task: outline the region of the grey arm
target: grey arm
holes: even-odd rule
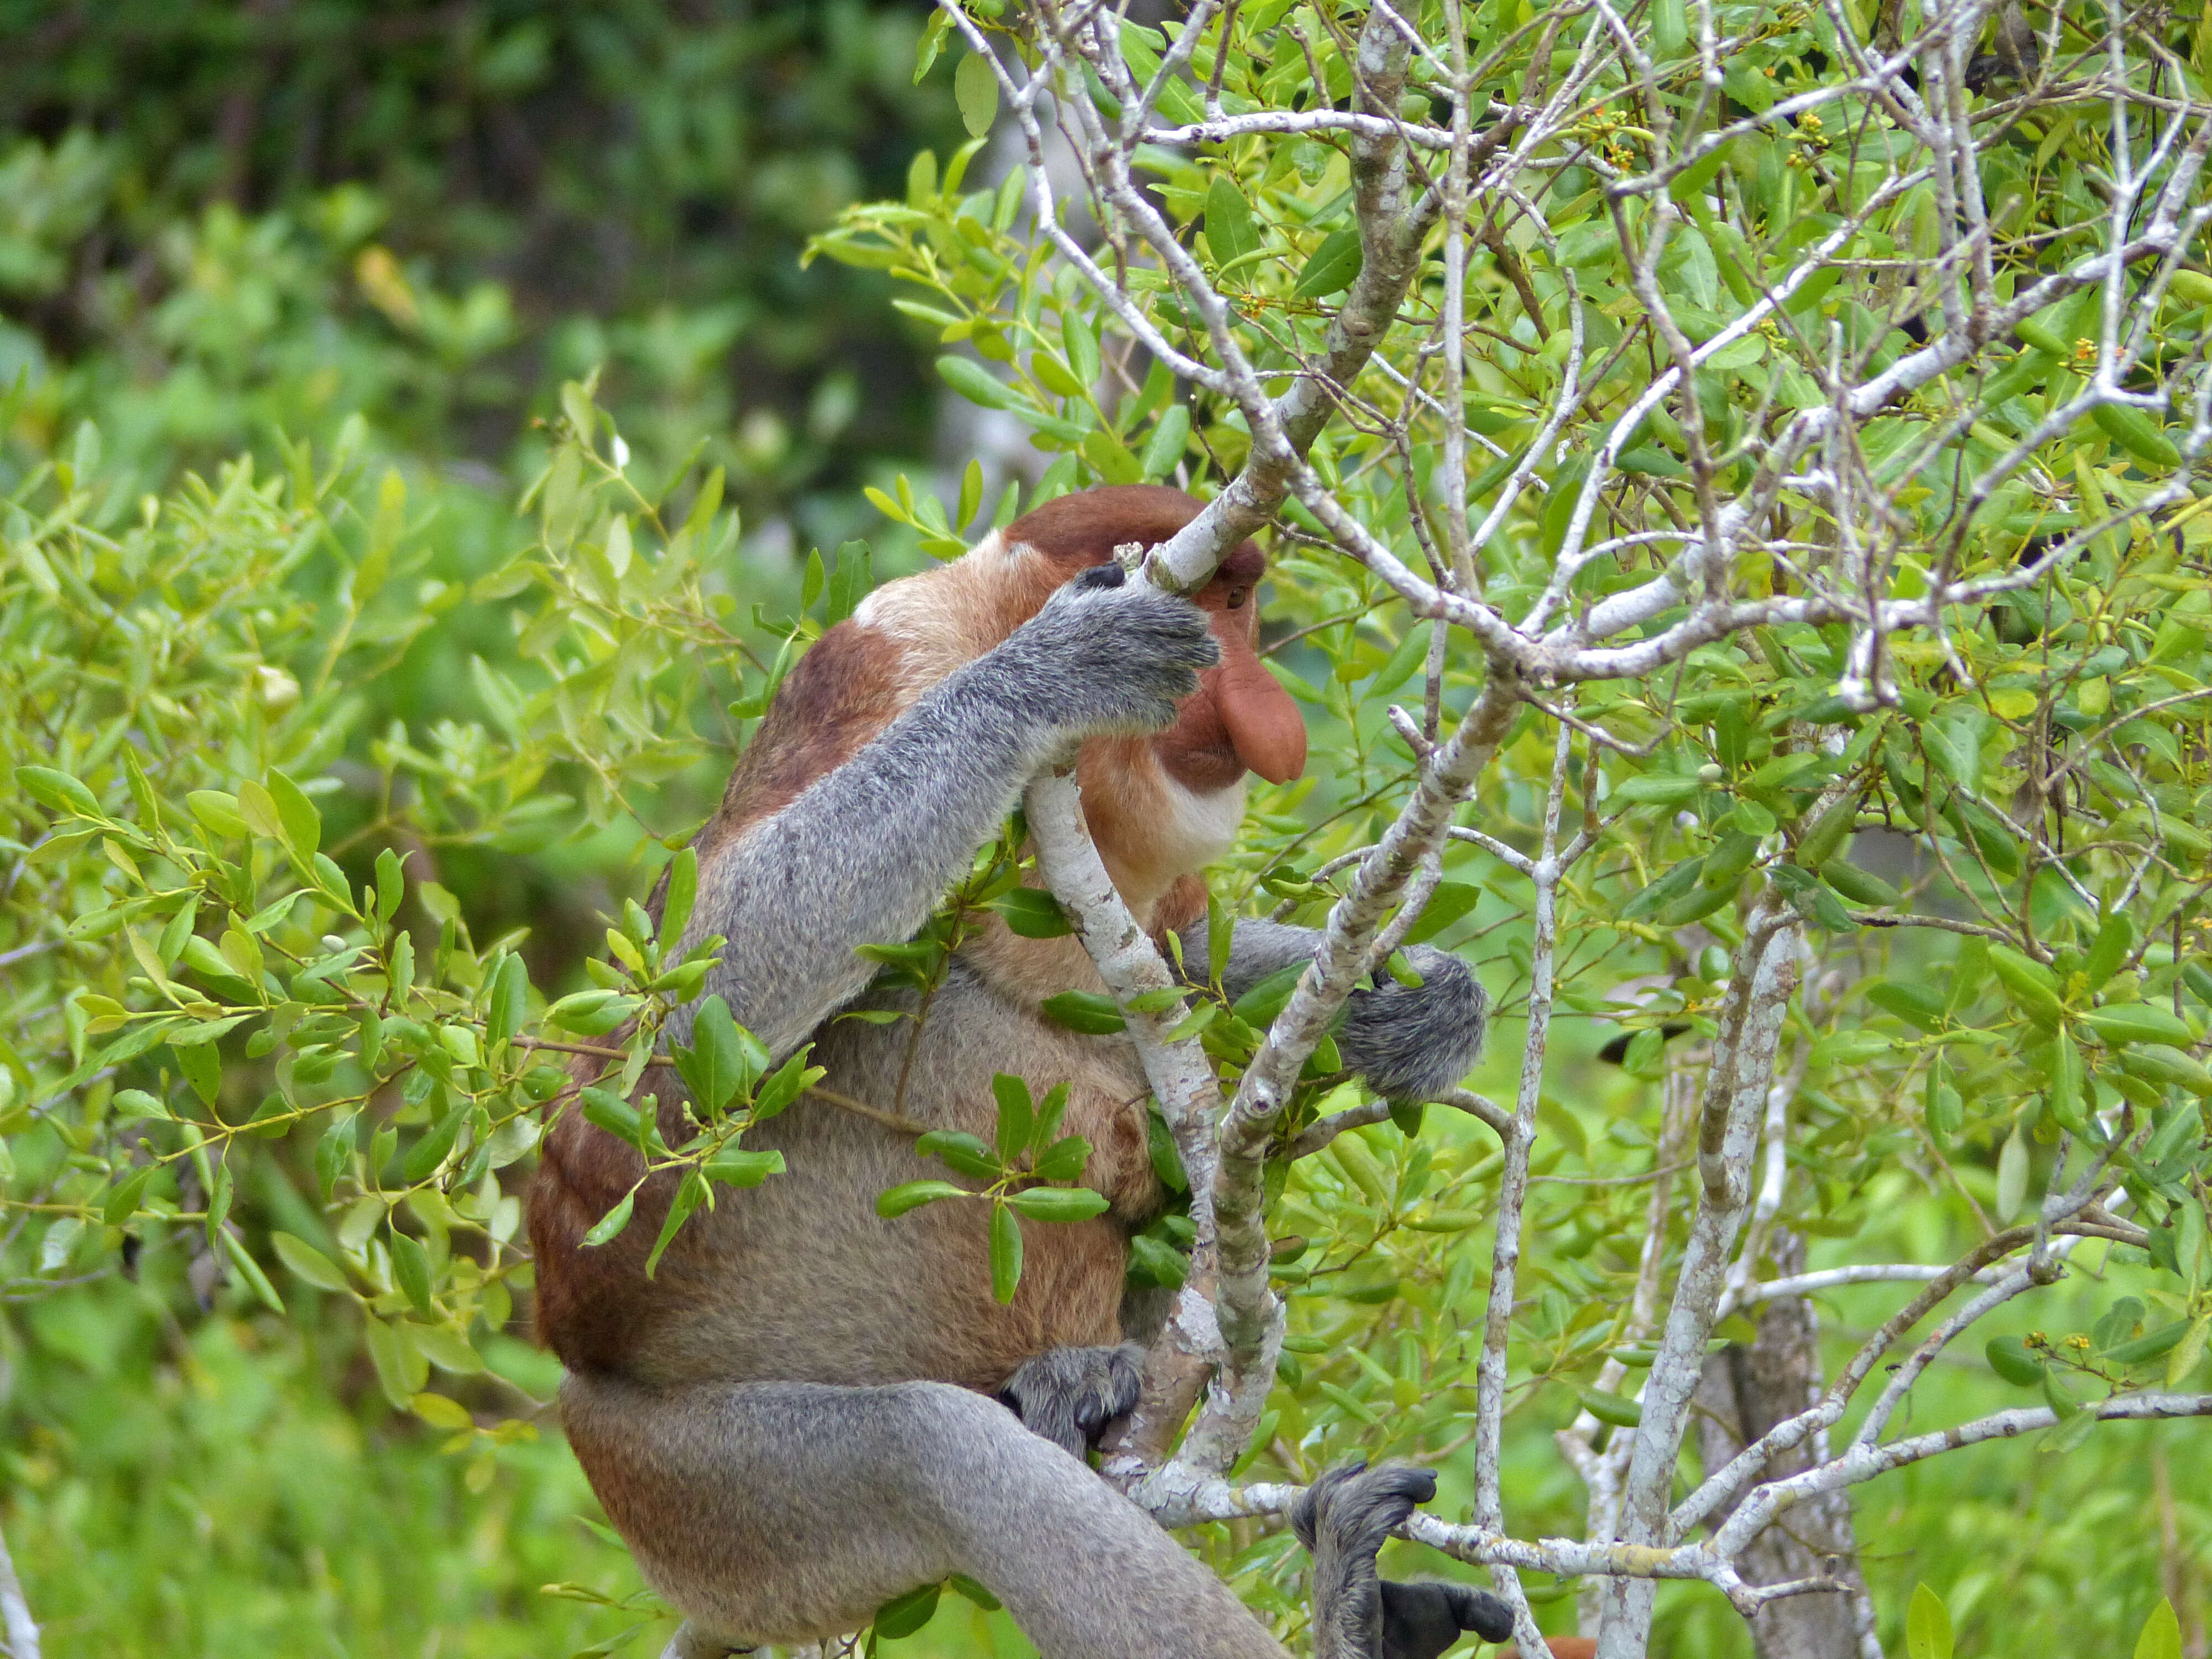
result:
[[[1119,567],[1103,567],[1071,583],[1002,644],[933,686],[855,755],[703,866],[685,944],[720,933],[728,942],[701,996],[719,995],[778,1059],[795,1049],[826,1016],[866,988],[877,969],[855,946],[909,939],[1011,810],[1030,776],[1054,757],[1092,733],[1158,730],[1217,653],[1202,612],[1182,599],[1118,584]],[[689,1012],[673,1023],[678,1041],[689,1039]]]

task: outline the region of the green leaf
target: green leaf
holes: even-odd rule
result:
[[[750,1151],[732,1149],[719,1153],[700,1166],[709,1181],[742,1189],[759,1186],[770,1176],[786,1172],[784,1155],[779,1151]]]
[[[1033,1098],[1024,1079],[1000,1072],[994,1074],[991,1085],[997,1111],[997,1145],[1001,1160],[1011,1160],[1027,1145],[1034,1117]]]
[[[976,1580],[962,1574],[950,1575],[945,1582],[948,1586],[975,1606],[987,1612],[1000,1611],[1003,1604]]]
[[[1991,1369],[2005,1382],[2021,1387],[2039,1386],[2047,1373],[2046,1364],[2028,1349],[2021,1338],[2002,1335],[1990,1340],[1985,1346],[1985,1356]]]
[[[273,795],[266,787],[252,780],[244,780],[240,785],[237,799],[240,813],[252,835],[282,842],[287,838],[285,826]]]
[[[954,83],[955,100],[963,124],[971,138],[984,138],[990,133],[996,117],[999,98],[998,81],[990,59],[972,51],[964,55],[955,70]]]
[[[2065,1013],[2058,995],[2057,978],[2049,968],[2004,945],[1990,945],[1988,952],[1990,963],[2013,1005],[2031,1021],[2047,1029],[2057,1026]]]
[[[2092,1011],[2082,1017],[2082,1022],[2100,1040],[2114,1048],[2136,1043],[2162,1044],[2184,1048],[2197,1042],[2197,1034],[2189,1023],[2164,1008],[2148,1003],[2121,1004]]]
[[[927,1204],[942,1200],[973,1196],[967,1189],[945,1181],[922,1180],[901,1184],[881,1193],[877,1199],[876,1210],[879,1217],[893,1218]]]
[[[405,1328],[407,1336],[419,1353],[430,1363],[452,1374],[469,1376],[483,1374],[489,1368],[464,1337],[454,1334],[452,1330],[441,1325],[409,1324]]]
[[[623,1196],[584,1237],[582,1243],[586,1249],[604,1244],[617,1236],[626,1228],[632,1216],[635,1195],[635,1189]]]
[[[446,1396],[423,1392],[412,1396],[409,1403],[413,1413],[433,1427],[449,1431],[474,1429],[474,1420],[467,1410],[458,1402]]]
[[[2086,1126],[2084,1071],[2081,1051],[2071,1035],[2063,1030],[2056,1037],[2046,1100],[2051,1114],[2063,1129],[2079,1133]]]
[[[1105,1194],[1083,1187],[1055,1188],[1032,1188],[1007,1195],[1006,1205],[1029,1218],[1047,1222],[1066,1223],[1091,1218],[1104,1212],[1110,1206]]]
[[[427,1253],[421,1243],[411,1236],[394,1230],[389,1233],[389,1247],[394,1280],[416,1311],[428,1318],[433,1315],[431,1269]]]
[[[1054,1142],[1037,1155],[1033,1163],[1033,1173],[1042,1179],[1052,1181],[1073,1181],[1080,1176],[1087,1162],[1091,1149],[1088,1141],[1079,1135],[1070,1135]]]
[[[234,839],[243,839],[249,834],[248,825],[241,813],[237,798],[227,793],[210,790],[195,790],[186,795],[186,803],[196,818],[206,828],[219,836]]]
[[[1047,939],[1070,935],[1074,930],[1061,906],[1050,892],[1027,887],[1016,887],[990,901],[989,908],[1003,918],[1010,930],[1022,938]]]
[[[795,1054],[756,1091],[750,1113],[754,1122],[764,1122],[786,1109],[790,1103],[826,1074],[825,1068],[810,1065],[811,1048],[810,1044]]]
[[[1943,1601],[1923,1582],[1917,1586],[1909,1607],[1906,1622],[1906,1639],[1909,1659],[1952,1659],[1954,1638],[1949,1616]]]
[[[1205,233],[1216,265],[1226,265],[1256,251],[1261,244],[1243,191],[1228,173],[1217,173],[1209,189],[1204,208]]]
[[[971,522],[981,507],[984,484],[984,476],[980,459],[971,459],[963,474],[960,491],[953,523],[955,529],[963,528]]]
[[[939,1601],[940,1586],[933,1582],[896,1598],[878,1609],[874,1619],[874,1634],[878,1639],[896,1639],[918,1632],[932,1620]]]
[[[319,848],[320,814],[298,787],[282,770],[270,772],[267,787],[276,807],[285,844],[299,859],[308,860]]]
[[[607,989],[592,989],[564,995],[546,1011],[545,1023],[582,1036],[605,1035],[621,1024],[637,1007],[637,1000]],[[411,962],[411,946],[405,945],[410,935],[401,935],[401,945],[409,950]]]
[[[1601,1423],[1625,1428],[1639,1427],[1641,1421],[1641,1402],[1577,1382],[1569,1385],[1585,1409]]]
[[[1192,425],[1188,407],[1181,404],[1170,404],[1161,416],[1142,452],[1140,471],[1145,480],[1154,481],[1168,478],[1180,462],[1188,446]]]
[[[1481,896],[1481,888],[1473,884],[1443,880],[1437,885],[1419,918],[1405,936],[1401,944],[1410,945],[1426,942],[1464,918],[1476,906]]]
[[[1018,1290],[1022,1271],[1024,1242],[1018,1218],[1012,1210],[1003,1204],[994,1205],[991,1217],[989,1255],[994,1297],[1001,1305],[1010,1304]]]
[[[1921,729],[1923,739],[1931,759],[1946,777],[1963,789],[1974,790],[1979,784],[1981,763],[1979,731],[1973,722],[1956,716],[1925,724]]]
[[[1282,1011],[1310,964],[1299,961],[1267,975],[1235,1000],[1231,1009],[1235,1017],[1256,1030],[1265,1030]]]
[[[158,1172],[160,1165],[149,1164],[133,1171],[109,1192],[102,1208],[102,1221],[108,1226],[123,1226],[136,1214],[139,1202],[153,1176]]]
[[[1026,408],[1016,393],[971,358],[949,355],[938,357],[935,367],[940,377],[964,398],[981,406],[1006,410]]]
[[[767,1054],[757,1041],[737,1024],[722,997],[714,994],[701,1004],[694,1018],[691,1048],[672,1047],[676,1067],[690,1091],[694,1109],[703,1117],[720,1114],[738,1094],[750,1086],[765,1066]]]
[[[669,866],[667,884],[663,895],[662,917],[658,939],[664,954],[673,951],[682,939],[696,897],[697,858],[695,849],[688,846],[677,852]]]
[[[1820,866],[1820,878],[1845,898],[1871,908],[1897,908],[1903,903],[1903,896],[1895,887],[1842,859],[1833,857]]]
[[[1358,227],[1349,225],[1328,234],[1302,267],[1294,287],[1294,294],[1300,298],[1317,298],[1337,293],[1349,287],[1362,268],[1364,258]],[[1210,199],[1209,202],[1208,241],[1212,241]]]
[[[1070,991],[1043,999],[1039,1006],[1048,1018],[1070,1030],[1088,1035],[1107,1035],[1126,1030],[1126,1021],[1111,998],[1102,994]]]
[[[164,1102],[144,1091],[134,1088],[118,1091],[111,1103],[112,1109],[118,1115],[128,1118],[170,1120],[173,1115]]]
[[[380,1385],[387,1401],[398,1410],[411,1410],[414,1390],[409,1386],[407,1358],[395,1328],[385,1320],[370,1316],[363,1322],[364,1339]]]
[[[520,1029],[526,1008],[529,981],[526,968],[520,956],[509,955],[504,957],[495,977],[485,1033],[490,1043],[509,1041]]]
[[[2101,988],[2123,965],[2136,943],[2136,932],[2133,920],[2125,910],[2115,911],[2106,917],[2085,958],[2082,970],[2091,991]]]
[[[33,798],[55,811],[92,818],[103,817],[96,796],[82,782],[58,769],[35,766],[18,766],[14,775],[18,785]]]
[[[922,1134],[915,1141],[915,1151],[919,1156],[939,1158],[957,1172],[982,1180],[995,1181],[1006,1172],[1000,1157],[980,1137],[963,1131],[939,1130]]]
[[[1171,1289],[1179,1289],[1187,1279],[1191,1265],[1189,1257],[1164,1241],[1141,1233],[1130,1240],[1131,1267],[1133,1274],[1142,1281]]]
[[[2179,1320],[2146,1335],[2115,1346],[2106,1352],[2104,1358],[2112,1363],[2124,1367],[2144,1363],[2162,1358],[2172,1352],[2191,1329],[2191,1321]]]
[[[1633,775],[1620,781],[1612,789],[1609,799],[1640,804],[1679,806],[1693,799],[1707,787],[1697,777],[1652,773]]]
[[[2134,1650],[2133,1659],[2181,1659],[2182,1649],[2179,1622],[2171,1601],[2162,1598],[2147,1620]]]
[[[1704,861],[1702,858],[1684,860],[1672,866],[1637,892],[1621,906],[1617,915],[1621,921],[1630,921],[1654,914],[1698,885]]]
[[[261,1267],[254,1260],[235,1232],[224,1229],[221,1235],[226,1250],[234,1268],[259,1301],[273,1313],[282,1317],[286,1312],[283,1304]]]
[[[277,1231],[270,1237],[277,1256],[295,1276],[319,1290],[343,1292],[349,1285],[343,1272],[320,1251],[292,1234]]]
[[[212,1106],[219,1097],[221,1080],[221,1060],[214,1042],[172,1041],[171,1048],[179,1070],[204,1103]]]
[[[470,1111],[470,1103],[465,1098],[455,1102],[434,1121],[433,1127],[415,1143],[404,1158],[400,1170],[404,1179],[411,1184],[426,1179],[444,1162],[455,1143]]]
[[[658,1263],[688,1217],[707,1196],[709,1182],[699,1167],[686,1170],[675,1196],[668,1206],[660,1231],[647,1257],[645,1270],[647,1279],[653,1279]]]
[[[636,1143],[641,1133],[641,1116],[636,1108],[612,1091],[596,1085],[586,1085],[580,1091],[580,1103],[586,1121],[627,1142]]]
[[[1188,1179],[1171,1131],[1155,1107],[1147,1115],[1147,1143],[1148,1157],[1156,1175],[1170,1190],[1180,1193],[1188,1191]]]
[[[1866,994],[1872,1003],[1922,1031],[1932,1033],[1940,1028],[1945,1011],[1942,994],[1924,985],[1905,980],[1877,980],[1868,984]]]
[[[2016,1127],[2004,1142],[1998,1162],[1996,1208],[1999,1219],[2008,1220],[2018,1212],[2025,1200],[2030,1167],[2029,1152],[2026,1137],[2021,1129]]]
[[[2178,448],[2148,413],[2137,408],[2101,404],[2092,410],[2092,421],[2110,438],[2139,460],[2163,469],[2179,468],[2182,458]]]
[[[2142,1078],[2159,1085],[2174,1085],[2202,1097],[2212,1097],[2212,1071],[2178,1048],[2155,1043],[2136,1043],[2118,1052],[2121,1069],[2131,1076]]]

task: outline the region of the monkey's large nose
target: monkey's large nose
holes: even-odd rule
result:
[[[1224,663],[1210,673],[1217,707],[1239,760],[1249,770],[1272,783],[1284,783],[1302,775],[1306,757],[1307,734],[1297,707],[1246,644],[1224,644]]]

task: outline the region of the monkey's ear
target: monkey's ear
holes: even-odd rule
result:
[[[1090,567],[1075,577],[1070,585],[1080,589],[1110,589],[1123,586],[1127,580],[1127,574],[1118,562],[1109,562],[1104,564]]]

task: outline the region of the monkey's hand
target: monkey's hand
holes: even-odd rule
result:
[[[1109,1423],[1134,1408],[1139,1395],[1142,1348],[1131,1342],[1113,1347],[1066,1347],[1051,1350],[1023,1364],[998,1395],[1031,1431],[1055,1443],[1079,1460],[1097,1443]]]
[[[1387,1099],[1427,1101],[1455,1084],[1480,1055],[1486,1028],[1487,997],[1473,972],[1455,957],[1423,945],[1403,952],[1424,982],[1418,988],[1407,987],[1378,970],[1375,989],[1354,993],[1349,1000],[1347,1016],[1336,1041],[1344,1062]]]
[[[1102,734],[1149,734],[1172,724],[1180,701],[1196,690],[1198,671],[1216,665],[1220,656],[1205,612],[1187,600],[1130,582],[1118,564],[1092,567],[1061,587],[1041,611],[982,660],[1003,670],[1032,717],[1073,738]]]

